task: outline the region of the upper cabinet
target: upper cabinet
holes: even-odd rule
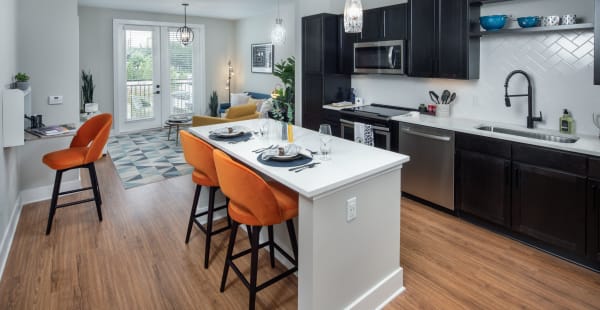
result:
[[[470,36],[470,32],[479,27],[478,20],[480,13],[480,4],[467,0],[410,0],[408,4],[408,18],[409,22],[408,29],[408,75],[416,77],[435,77],[457,79],[479,79],[479,38]]]
[[[396,5],[366,10],[363,13],[363,27],[362,31],[358,36],[357,40],[363,42],[379,41],[398,40],[406,39],[407,35],[407,31],[406,31],[408,22],[407,17],[407,4],[400,4]]]

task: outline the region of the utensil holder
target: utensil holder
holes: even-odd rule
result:
[[[451,109],[450,104],[439,104],[441,105],[437,105],[436,112],[436,116],[439,117],[450,117],[451,111],[450,111]]]

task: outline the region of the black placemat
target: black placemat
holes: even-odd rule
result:
[[[217,141],[237,142],[243,142],[248,141],[252,137],[252,133],[251,132],[247,132],[243,134],[238,136],[230,137],[224,137],[218,136],[214,134],[210,134],[209,137],[211,139]]]
[[[264,160],[261,157],[262,154],[258,154],[257,160],[261,163],[269,166],[278,167],[293,167],[302,165],[310,163],[313,159],[314,158],[310,158],[303,156],[301,156],[297,159],[289,161]]]

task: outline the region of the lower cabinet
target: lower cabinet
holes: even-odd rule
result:
[[[586,178],[568,173],[537,166],[513,162],[512,219],[512,229],[517,232],[540,241],[566,253],[584,256],[586,245],[586,231],[585,227],[586,217]]]
[[[323,109],[322,112],[321,124],[328,124],[330,125],[332,130],[332,134],[337,137],[341,136],[340,114],[340,112],[339,111],[327,109]]]
[[[469,214],[476,217],[508,228],[510,224],[510,161],[505,159],[480,153],[463,150],[458,150],[456,160],[457,165],[456,174],[457,180],[455,189],[456,207],[459,213]]]
[[[594,263],[600,266],[600,180],[591,179],[588,183],[588,199],[587,232],[587,240],[588,258]]]

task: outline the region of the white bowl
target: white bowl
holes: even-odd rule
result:
[[[551,26],[556,26],[560,24],[560,16],[552,15],[550,16],[545,16],[541,18],[541,25],[542,27]]]

